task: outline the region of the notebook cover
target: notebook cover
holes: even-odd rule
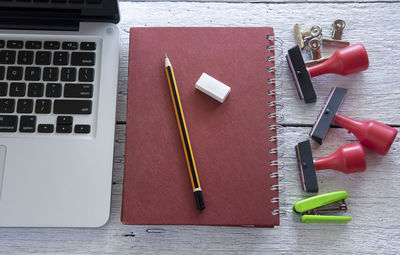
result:
[[[279,196],[277,190],[271,190],[271,186],[277,184],[277,178],[270,178],[270,172],[277,172],[276,166],[270,166],[270,160],[276,160],[276,154],[271,154],[269,150],[276,147],[276,143],[268,140],[276,133],[268,127],[276,121],[268,117],[269,113],[275,111],[273,107],[268,106],[268,102],[276,100],[266,92],[274,87],[266,82],[268,78],[274,78],[274,74],[266,70],[274,64],[266,59],[274,54],[266,48],[274,42],[266,39],[266,35],[273,35],[273,29],[268,27],[251,28],[131,28],[129,66],[125,166],[121,220],[125,224],[144,225],[224,225],[229,226],[248,225],[264,227],[271,227],[279,224],[279,215],[272,215],[272,210],[278,209],[278,204],[271,202],[271,198]],[[164,67],[164,53],[167,53],[173,67],[180,96],[206,207],[203,211],[198,211],[196,205],[189,177]],[[231,87],[231,92],[222,104],[196,89],[195,84],[203,72],[208,74]]]

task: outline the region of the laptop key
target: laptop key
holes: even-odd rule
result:
[[[7,96],[8,86],[9,85],[5,82],[0,82],[0,96]]]
[[[43,70],[43,80],[46,81],[57,81],[59,76],[59,69],[56,67],[45,67]]]
[[[26,49],[41,49],[42,45],[42,42],[40,41],[26,41],[25,46]]]
[[[57,123],[56,132],[59,133],[71,133],[72,131],[73,117],[71,116],[60,116],[58,117],[57,118]]]
[[[91,84],[65,84],[64,87],[64,97],[69,98],[91,98],[93,95],[93,85]]]
[[[48,83],[46,87],[46,97],[61,97],[62,88],[60,83]]]
[[[72,125],[73,123],[73,117],[71,116],[58,116],[57,119],[57,125]]]
[[[56,41],[45,41],[44,44],[44,49],[51,49],[58,50],[60,47],[60,42]]]
[[[4,79],[5,71],[5,67],[4,66],[0,66],[0,80]]]
[[[28,97],[42,97],[44,93],[44,84],[42,83],[29,83],[28,88]]]
[[[22,132],[27,132],[31,133],[35,132],[36,128],[36,116],[21,116],[20,120],[20,124],[19,131]]]
[[[5,41],[4,40],[0,40],[0,48],[4,48],[5,46]]]
[[[94,79],[94,69],[92,68],[80,68],[79,71],[79,81],[84,82],[92,82]]]
[[[17,113],[32,113],[33,111],[33,100],[31,99],[19,99],[17,105]]]
[[[58,114],[91,114],[92,110],[92,101],[88,100],[55,100],[54,102],[54,106],[53,113]]]
[[[38,127],[38,132],[41,133],[53,133],[54,131],[54,125],[52,124],[39,124]]]
[[[18,58],[17,63],[20,64],[27,65],[31,65],[33,63],[34,53],[33,51],[19,51],[18,54]]]
[[[23,48],[23,41],[17,40],[11,40],[7,41],[7,48],[15,49],[19,49]]]
[[[21,97],[25,96],[26,88],[26,84],[24,83],[20,83],[12,82],[14,83],[10,83],[10,90],[9,95],[12,97]]]
[[[47,99],[39,99],[41,100],[36,100],[35,111],[35,113],[42,114],[47,114],[51,112],[51,100]]]
[[[1,50],[0,53],[0,64],[13,64],[15,63],[16,55],[16,51],[6,50]]]
[[[74,50],[78,49],[78,42],[63,42],[62,45],[62,49],[67,50]]]
[[[85,134],[90,133],[90,125],[75,125],[74,130],[75,133]]]
[[[51,52],[49,51],[37,51],[36,53],[35,64],[38,65],[50,65],[51,61]]]
[[[17,131],[18,117],[13,115],[0,115],[0,132],[15,132]]]
[[[30,81],[39,81],[41,77],[41,68],[39,67],[26,67],[25,70],[25,80]]]
[[[72,125],[57,125],[56,128],[56,132],[59,133],[71,133],[72,131]]]
[[[54,52],[53,59],[53,64],[56,65],[68,65],[69,59],[69,52]]]
[[[23,76],[23,69],[22,67],[10,66],[7,69],[7,80],[22,80]]]
[[[94,42],[81,42],[80,47],[81,50],[96,50],[96,43]]]
[[[74,68],[62,68],[61,73],[61,81],[67,81],[71,82],[76,80],[76,69]]]
[[[15,104],[15,99],[0,99],[0,113],[12,113],[14,112]]]
[[[94,66],[95,64],[95,53],[93,52],[73,52],[71,58],[71,65],[74,66]]]

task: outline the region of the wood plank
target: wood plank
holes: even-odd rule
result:
[[[314,241],[318,240],[321,246],[329,247],[330,252],[370,252],[390,253],[395,251],[400,243],[400,239],[392,239],[400,234],[400,226],[394,217],[383,217],[380,221],[376,221],[376,215],[367,212],[381,212],[386,215],[395,215],[400,208],[398,203],[386,206],[391,201],[396,198],[400,188],[397,184],[400,180],[396,163],[400,161],[400,138],[397,138],[390,151],[385,157],[366,149],[367,163],[367,172],[348,175],[330,170],[318,172],[318,177],[321,193],[339,190],[347,190],[350,195],[348,200],[349,208],[347,214],[353,217],[353,222],[346,225],[324,225],[300,224],[297,215],[292,215],[291,208],[294,203],[309,196],[301,191],[294,148],[295,144],[306,139],[310,128],[288,127],[283,134],[286,142],[278,149],[285,154],[280,157],[280,161],[285,163],[285,168],[281,171],[286,177],[281,183],[286,187],[281,196],[281,207],[287,214],[281,218],[281,226],[274,230],[220,227],[172,226],[123,226],[123,230],[126,235],[135,234],[135,241],[144,243],[143,251],[162,250],[166,252],[188,253],[193,245],[193,237],[198,236],[202,242],[197,242],[195,247],[213,253],[234,253],[240,251],[244,252],[265,253],[266,249],[270,252],[309,252]],[[333,152],[340,146],[355,142],[355,137],[343,129],[333,127],[322,146],[312,143],[312,147],[315,158],[323,157]],[[120,181],[122,177],[122,170],[118,164],[114,172],[114,196],[120,193],[122,186]],[[113,218],[118,224],[121,198],[117,196],[113,202]],[[116,157],[123,157],[123,150],[120,145],[124,143],[121,137],[115,151]],[[125,131],[123,125],[118,125],[117,132],[117,137],[123,136]],[[369,240],[367,246],[353,246],[356,241]],[[375,238],[379,237],[392,241],[388,244],[383,243]],[[389,231],[384,226],[392,226]],[[298,234],[307,231],[304,235]]]
[[[342,4],[315,4],[311,3],[303,4],[233,4],[211,3],[144,3],[122,3],[121,40],[121,65],[117,121],[125,121],[127,67],[129,27],[134,26],[274,26],[276,35],[284,41],[283,51],[295,45],[292,28],[296,22],[301,22],[303,28],[308,28],[315,24],[320,24],[327,33],[333,20],[340,17],[348,22],[343,38],[352,42],[363,42],[369,54],[370,68],[365,72],[348,76],[328,75],[317,77],[313,79],[318,99],[317,103],[305,105],[298,97],[287,64],[283,61],[279,72],[283,85],[281,90],[284,94],[280,101],[286,105],[282,112],[285,116],[284,124],[302,124],[311,125],[315,120],[331,87],[336,86],[344,87],[349,89],[347,96],[340,110],[341,113],[352,118],[363,120],[373,119],[393,125],[400,125],[400,111],[395,110],[393,103],[400,101],[400,87],[396,85],[400,77],[400,73],[397,68],[400,64],[400,47],[395,46],[400,40],[399,29],[391,25],[400,23],[400,17],[397,13],[400,3]],[[316,20],[314,10],[322,14],[326,13],[325,17]]]
[[[285,179],[282,183],[286,188],[281,197],[281,207],[287,214],[281,217],[281,226],[274,229],[261,229],[234,227],[166,226],[126,226],[119,223],[122,185],[120,181],[123,169],[120,163],[115,165],[113,190],[111,214],[110,220],[104,227],[96,229],[69,229],[13,228],[3,229],[0,235],[0,243],[3,252],[8,254],[27,253],[46,253],[74,254],[78,253],[125,254],[152,254],[156,251],[166,254],[185,254],[190,253],[225,254],[250,253],[258,254],[273,253],[292,253],[303,252],[309,254],[320,254],[322,248],[329,253],[377,253],[384,254],[397,253],[400,242],[400,224],[395,216],[400,209],[399,203],[394,203],[400,191],[398,169],[397,164],[400,160],[400,144],[398,138],[387,156],[383,157],[367,150],[368,170],[363,173],[348,175],[333,171],[319,172],[318,176],[321,193],[345,189],[351,194],[347,201],[349,209],[346,214],[353,217],[353,222],[346,224],[301,224],[297,215],[292,214],[291,209],[293,203],[310,195],[301,192],[294,150],[294,144],[305,139],[309,129],[305,128],[285,128],[284,136],[286,141],[279,149],[286,153],[281,159],[287,164],[283,171]],[[325,156],[335,150],[338,146],[354,142],[354,137],[342,129],[333,129],[322,147],[312,146],[316,157]],[[123,158],[123,143],[118,143],[115,150],[116,158]],[[124,125],[117,125],[117,142],[124,136]],[[320,248],[315,247],[316,242]],[[339,141],[338,136],[343,137]]]

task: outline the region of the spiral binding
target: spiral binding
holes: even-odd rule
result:
[[[266,48],[268,52],[272,52],[275,54],[266,58],[267,62],[274,63],[274,66],[266,68],[266,72],[274,74],[274,78],[267,78],[267,84],[268,88],[267,92],[268,96],[272,96],[276,99],[268,102],[267,106],[274,109],[266,116],[271,119],[275,119],[277,123],[283,121],[284,117],[282,114],[276,113],[284,108],[284,104],[279,102],[282,96],[282,92],[278,90],[282,87],[282,83],[277,73],[283,62],[283,42],[280,38],[271,35],[267,35],[266,38],[272,45],[268,45]],[[276,134],[269,137],[268,141],[276,144],[277,147],[275,147],[269,149],[269,153],[274,155],[278,158],[283,156],[283,153],[279,153],[278,147],[284,143],[284,138],[279,134],[282,134],[284,127],[278,124],[269,125],[269,130],[275,131]],[[277,160],[270,160],[269,165],[275,170],[269,170],[269,175],[271,179],[277,179],[276,183],[284,179],[284,175],[277,171],[283,169],[284,163]],[[270,186],[270,190],[277,191],[278,194],[284,191],[283,184],[274,184]],[[278,196],[270,198],[270,203],[276,204],[279,209],[280,200]],[[278,209],[274,209],[270,213],[275,216],[285,214],[285,211]]]

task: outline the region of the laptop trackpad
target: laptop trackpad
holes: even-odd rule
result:
[[[1,195],[3,180],[4,168],[5,162],[6,150],[6,146],[0,145],[0,197],[1,199]]]

